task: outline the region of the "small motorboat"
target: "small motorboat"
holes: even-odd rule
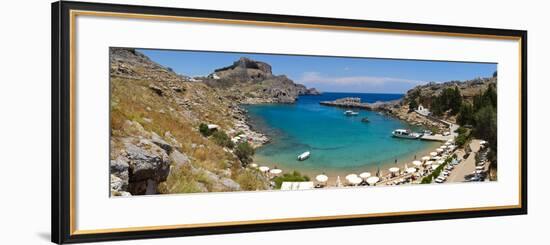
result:
[[[301,161],[305,160],[309,158],[311,153],[308,151],[305,152],[299,155],[297,159],[300,161]]]
[[[361,122],[368,123],[371,121],[366,117],[365,117],[361,119]]]
[[[349,116],[355,116],[359,115],[359,112],[354,111],[350,110],[348,110],[344,112],[344,115]]]

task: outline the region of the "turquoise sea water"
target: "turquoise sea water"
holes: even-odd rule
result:
[[[391,132],[398,128],[410,128],[414,130],[420,130],[409,125],[405,122],[370,111],[354,109],[359,112],[359,116],[346,116],[342,113],[347,109],[319,105],[319,101],[332,100],[345,97],[361,97],[363,102],[387,101],[402,98],[400,94],[366,94],[344,93],[325,93],[319,96],[301,96],[295,104],[282,104],[250,105],[245,107],[249,112],[250,122],[255,129],[268,135],[272,141],[256,150],[255,160],[261,164],[275,165],[284,169],[293,169],[305,172],[343,172],[359,170],[374,170],[382,165],[391,164],[397,159],[400,165],[405,162],[413,159],[415,154],[436,147],[436,143],[417,140],[400,139],[391,137]],[[312,152],[310,158],[304,161],[298,161],[297,156],[306,151]],[[361,122],[362,117],[368,117],[370,123]]]

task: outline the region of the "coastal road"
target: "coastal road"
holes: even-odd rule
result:
[[[470,144],[472,151],[468,158],[462,160],[462,161],[459,165],[455,166],[455,168],[448,177],[447,182],[463,182],[466,180],[464,176],[472,174],[475,171],[476,165],[475,157],[480,149],[480,144],[481,140],[473,139]],[[462,158],[465,154],[464,150],[460,150],[456,152],[456,153],[459,158]]]

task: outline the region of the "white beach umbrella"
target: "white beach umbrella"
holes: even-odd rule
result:
[[[417,167],[421,166],[422,164],[422,162],[417,160],[416,160],[412,162],[413,165]]]
[[[328,176],[327,176],[323,174],[319,174],[321,175],[317,175],[316,178],[317,181],[323,183],[328,181]]]
[[[442,149],[446,149],[449,147],[445,145],[443,145],[438,148]]]
[[[349,179],[348,178],[348,182],[351,184],[356,185],[360,184],[363,180],[361,178],[357,177]]]
[[[434,157],[438,155],[438,153],[436,152],[430,152],[430,156]]]
[[[397,167],[393,167],[388,170],[392,173],[398,173],[400,169]]]
[[[364,172],[360,174],[359,177],[363,179],[366,179],[371,176],[371,173],[369,172]]]
[[[437,156],[433,157],[433,159],[438,160],[442,158],[441,156]]]
[[[430,165],[434,163],[434,161],[427,161],[426,160],[425,165]]]
[[[259,166],[257,165],[259,164],[253,163],[248,166],[252,168],[256,168]]]
[[[442,164],[446,161],[444,160],[439,160],[438,159],[437,164]]]
[[[279,169],[274,168],[276,169],[271,169],[269,172],[272,174],[277,175],[282,173],[282,171],[283,170]]]
[[[422,161],[426,161],[431,159],[429,156],[425,156],[421,158]]]
[[[270,168],[266,166],[261,166],[260,165],[259,170],[263,172],[268,172]]]
[[[407,168],[406,171],[407,173],[411,174],[416,172],[416,168]]]
[[[452,142],[447,142],[443,145],[448,146],[452,145]]]
[[[435,150],[437,151],[436,152],[440,153],[444,151],[444,149],[439,148]]]
[[[374,176],[370,176],[372,177],[367,178],[366,182],[370,185],[373,185],[377,183],[380,179],[381,178]]]
[[[451,139],[447,140],[447,142],[453,143],[454,141],[454,139]]]

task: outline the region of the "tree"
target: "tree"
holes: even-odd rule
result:
[[[497,108],[497,94],[494,85],[489,85],[487,89],[483,95],[483,100],[484,104],[489,104],[493,106],[495,108]]]
[[[496,151],[497,133],[497,121],[496,108],[490,105],[486,105],[475,113],[475,117],[476,125],[473,132],[476,137],[483,139],[489,142],[489,145],[491,149]]]
[[[246,142],[241,142],[243,143],[238,144],[234,152],[241,162],[244,167],[252,162],[252,157],[255,153],[254,149],[251,145]]]
[[[449,114],[454,115],[459,113],[462,103],[462,97],[459,89],[456,85],[454,88],[445,88],[440,95],[435,97],[432,101],[430,108],[433,114],[437,116],[442,114],[450,110]]]
[[[457,121],[459,125],[472,125],[474,118],[473,120],[474,113],[472,105],[468,103],[462,103],[459,113],[457,117]]]
[[[462,97],[459,89],[456,85],[454,88],[455,89],[450,92],[449,105],[448,105],[450,110],[451,108],[451,113],[454,115],[458,113],[462,104]]]
[[[415,110],[418,106],[418,104],[415,99],[411,99],[409,103],[409,112],[411,112]]]

